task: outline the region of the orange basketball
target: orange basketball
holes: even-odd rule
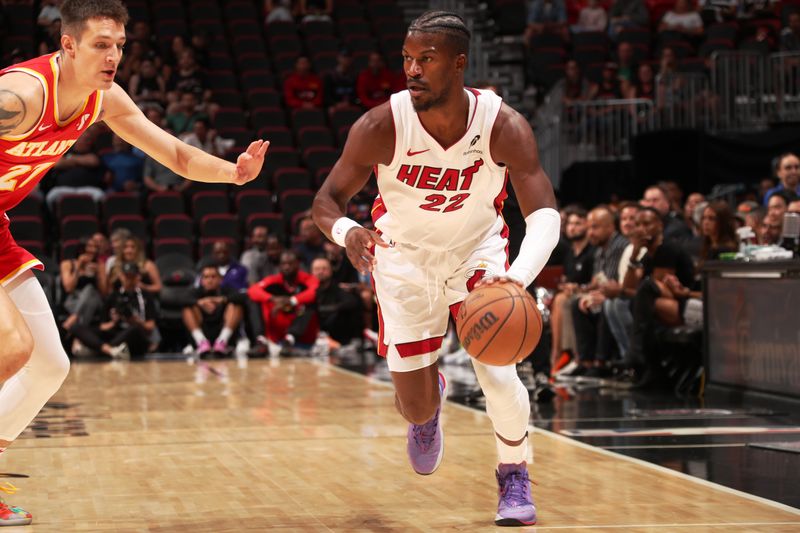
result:
[[[504,366],[518,363],[530,355],[540,339],[542,331],[542,317],[532,296],[525,290],[514,283],[500,282],[478,288],[469,294],[462,304],[456,318],[457,333],[463,347],[474,358],[487,365]]]

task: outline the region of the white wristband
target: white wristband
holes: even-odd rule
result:
[[[346,217],[340,217],[333,225],[331,231],[331,235],[334,242],[343,247],[346,247],[345,240],[346,236],[350,229],[357,227],[362,228],[362,226],[353,220]]]
[[[537,210],[526,217],[526,235],[521,244],[519,253],[507,272],[507,276],[519,281],[526,287],[532,283],[541,271],[547,262],[560,237],[560,213],[553,208],[543,208]]]

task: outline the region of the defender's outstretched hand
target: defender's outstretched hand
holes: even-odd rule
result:
[[[238,156],[233,181],[237,185],[242,185],[256,178],[260,173],[264,160],[265,155],[269,146],[269,141],[258,140],[251,143],[245,152]]]

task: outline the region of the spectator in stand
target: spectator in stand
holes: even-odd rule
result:
[[[683,191],[679,184],[672,180],[667,180],[659,182],[659,184],[663,189],[667,191],[670,204],[670,211],[677,213],[682,213],[684,205],[683,204]]]
[[[793,153],[785,153],[773,159],[773,172],[779,181],[778,185],[768,190],[764,195],[763,205],[767,206],[770,198],[774,193],[781,191],[787,191],[792,192],[797,195],[800,195],[800,159]]]
[[[162,61],[159,55],[159,42],[156,33],[152,31],[149,23],[143,20],[138,20],[132,23],[131,33],[127,40],[132,41],[137,41],[141,43],[145,51],[144,57],[153,60],[156,68],[160,69],[162,65]]]
[[[598,0],[588,0],[586,4],[580,11],[577,23],[571,27],[572,33],[587,32],[602,32],[606,30],[608,21],[607,14],[603,6],[599,5]]]
[[[294,2],[291,0],[264,0],[265,25],[274,22],[294,22],[294,16],[299,13],[299,2]]]
[[[252,285],[264,278],[279,273],[278,267],[283,247],[277,236],[268,234],[268,228],[261,226],[255,226],[251,232],[250,243],[250,248],[243,253],[240,259],[241,264],[247,269],[247,276],[248,284]],[[265,350],[268,349],[268,343],[264,336],[264,326],[260,305],[248,298],[245,304],[247,315],[247,326],[250,339]]]
[[[669,193],[663,186],[655,185],[647,188],[641,201],[640,202],[642,206],[653,208],[663,217],[662,225],[663,237],[665,241],[673,241],[684,242],[692,238],[692,233],[689,227],[683,220],[680,214],[671,210],[671,204],[669,198]]]
[[[110,242],[106,235],[101,232],[97,232],[92,235],[91,239],[94,243],[97,249],[97,256],[99,261],[103,267],[103,271],[107,272],[105,265],[106,261],[111,257],[111,251]]]
[[[337,57],[337,63],[336,67],[325,75],[324,80],[324,102],[330,113],[331,112],[341,108],[357,105],[357,95],[356,91],[357,75],[354,69],[352,58],[348,51],[340,51]]]
[[[782,228],[783,224],[781,218],[774,214],[767,214],[761,221],[759,226],[756,229],[757,240],[759,245],[771,245],[779,243],[782,235]]]
[[[116,228],[110,235],[111,255],[105,262],[105,269],[107,276],[107,282],[110,283],[110,273],[117,260],[122,257],[123,250],[126,242],[133,237],[132,233],[127,228]]]
[[[209,128],[208,120],[204,118],[199,118],[194,121],[191,133],[186,133],[180,136],[185,143],[200,149],[212,155],[219,157],[223,157],[225,153],[233,147],[236,142],[232,139],[228,139],[220,137],[217,130]]]
[[[794,52],[800,51],[800,12],[791,12],[788,16],[788,25],[781,32],[781,51]]]
[[[327,240],[324,235],[309,216],[300,221],[299,228],[298,242],[294,249],[300,261],[303,268],[310,270],[311,263],[318,257],[325,257],[325,251],[324,244]]]
[[[775,12],[774,8],[776,4],[780,3],[780,0],[740,0],[738,4],[738,13],[737,15],[739,19],[747,19],[770,18],[775,16]]]
[[[164,79],[159,73],[153,60],[145,58],[141,62],[140,66],[131,76],[128,88],[128,92],[133,100],[143,111],[153,107],[163,112],[166,105],[166,85]]]
[[[45,55],[56,51],[60,49],[61,25],[61,19],[56,19],[51,22],[42,36],[38,48],[39,55]]]
[[[333,0],[299,0],[299,10],[301,18],[301,22],[306,22],[325,21],[330,22],[333,11]]]
[[[645,28],[649,27],[649,11],[646,2],[639,0],[616,0],[612,5],[609,12],[609,36],[614,40],[616,40],[620,32],[626,28],[634,27]]]
[[[656,89],[655,74],[652,65],[644,63],[638,66],[635,80],[627,89],[626,98],[641,98],[651,100],[655,100]]]
[[[289,109],[312,108],[321,108],[323,104],[323,83],[319,76],[312,71],[311,63],[307,56],[299,56],[296,61],[294,72],[288,75],[284,82],[284,99]]]
[[[770,196],[767,206],[767,214],[772,216],[782,221],[784,214],[787,212],[789,204],[793,201],[797,199],[798,196],[788,191],[783,190],[775,192]]]
[[[347,258],[344,252],[344,248],[336,244],[326,240],[324,243],[325,255],[331,265],[334,282],[338,284],[346,284],[352,287],[359,283],[359,275],[356,269]]]
[[[570,244],[564,259],[564,274],[551,306],[551,351],[552,367],[554,372],[559,371],[576,350],[575,332],[570,309],[573,301],[577,298],[576,294],[581,285],[588,284],[591,280],[594,252],[594,248],[589,243],[587,232],[587,213],[583,208],[576,206],[568,206],[565,210],[562,219],[566,220],[564,236]],[[558,361],[566,351],[568,352],[563,363]]]
[[[693,235],[697,236],[700,235],[700,226],[695,221],[695,211],[699,205],[705,201],[704,195],[696,192],[689,194],[683,209],[683,219],[692,231]]]
[[[629,347],[629,330],[633,320],[630,304],[630,296],[622,290],[624,280],[632,258],[633,246],[632,237],[636,229],[636,217],[641,208],[638,204],[631,202],[623,202],[619,208],[619,230],[621,235],[630,241],[620,256],[617,278],[620,291],[615,297],[607,298],[603,303],[603,315],[609,329],[613,336],[622,360],[625,361]],[[634,262],[641,261],[644,254],[643,249],[638,257],[633,258]]]
[[[766,197],[770,190],[776,187],[777,180],[771,176],[764,177],[759,181],[758,188],[758,197],[760,200],[762,205],[766,205]],[[774,158],[772,164],[774,171],[778,162]]]
[[[704,31],[703,22],[701,16],[693,6],[689,0],[676,0],[673,8],[664,14],[658,27],[658,32],[677,32],[688,36],[695,37],[701,36]]]
[[[147,58],[147,51],[145,46],[142,42],[133,40],[126,44],[126,49],[123,59],[118,68],[116,77],[119,78],[120,85],[130,93],[130,80],[133,74],[141,71],[142,64]]]
[[[199,28],[192,33],[191,40],[191,47],[194,52],[197,65],[202,69],[207,69],[210,57],[210,46],[208,33],[205,29]]]
[[[222,277],[216,265],[205,265],[201,271],[199,286],[193,289],[192,298],[192,303],[183,308],[182,315],[184,325],[191,335],[196,345],[196,353],[198,357],[213,351],[220,354],[226,354],[229,349],[229,344],[242,321],[244,312],[244,305],[247,299],[245,294],[230,287],[222,286]],[[208,339],[215,338],[213,346]]]
[[[554,86],[553,92],[554,96],[560,94],[562,103],[565,107],[570,106],[577,102],[589,100],[593,86],[583,74],[580,65],[573,59],[566,61],[565,70],[565,77]]]
[[[351,292],[342,288],[333,277],[333,271],[330,261],[324,257],[318,257],[312,262],[311,273],[320,282],[316,292],[316,306],[320,330],[325,332],[339,345],[346,345],[354,339],[360,338],[364,325],[361,314],[361,305],[358,297]]]
[[[168,93],[168,98],[170,102],[176,102],[179,96],[186,93],[191,93],[196,95],[200,100],[207,96],[206,82],[205,77],[196,61],[195,52],[189,47],[181,49],[177,65],[177,69],[170,74],[166,85]]]
[[[707,205],[703,211],[701,222],[701,232],[703,239],[702,251],[700,256],[701,262],[719,259],[721,254],[738,251],[738,243],[736,235],[736,227],[733,215],[728,205],[721,201],[714,201]]]
[[[101,159],[103,163],[108,170],[106,174],[106,181],[109,185],[109,189],[118,192],[132,192],[139,191],[142,186],[143,160],[132,152],[131,145],[115,134],[112,136],[112,151],[103,155]]]
[[[634,49],[631,43],[627,42],[620,42],[617,46],[617,64],[618,66],[617,75],[619,79],[625,81],[629,85],[634,82],[637,74],[638,66],[634,58]]]
[[[638,257],[643,253],[641,261],[630,261],[623,285],[623,293],[633,295],[633,325],[631,331],[630,345],[626,364],[636,370],[636,381],[639,386],[644,386],[652,382],[657,376],[657,362],[652,359],[657,352],[654,335],[657,324],[656,301],[661,295],[666,276],[672,276],[684,287],[693,287],[695,282],[693,261],[687,252],[683,250],[680,244],[667,241],[664,237],[664,226],[662,214],[652,207],[643,207],[636,216],[636,229],[632,237],[633,248],[632,257]]]
[[[210,261],[207,259],[201,260],[201,263],[210,263],[216,266],[222,276],[222,286],[227,287],[239,291],[245,291],[248,287],[248,273],[247,268],[233,258],[231,252],[231,246],[227,241],[219,240],[213,243]]]
[[[156,308],[154,298],[141,287],[139,269],[136,263],[126,262],[121,265],[120,287],[113,290],[105,303],[102,322],[97,330],[85,324],[76,323],[70,331],[83,345],[113,358],[124,358],[131,355],[138,356],[146,353],[151,335],[155,329]]]
[[[102,188],[103,182],[103,177],[100,158],[96,154],[93,148],[91,138],[88,134],[78,138],[70,149],[54,166],[47,179],[52,183],[52,187],[45,196],[47,205],[50,212],[55,213],[55,208],[60,198],[67,194],[85,194],[91,196],[95,202],[99,202],[104,198],[105,194]]]
[[[192,92],[183,92],[180,97],[180,101],[178,105],[174,106],[172,112],[168,112],[166,119],[166,126],[177,136],[192,131],[196,120],[204,120],[208,121],[208,115],[199,109],[196,94]]]
[[[606,62],[602,70],[602,75],[600,83],[593,85],[590,95],[590,99],[595,100],[606,100],[619,99],[623,98],[621,83],[617,75],[617,64],[612,62]]]
[[[146,292],[156,297],[160,292],[162,287],[162,283],[159,270],[153,261],[146,258],[143,244],[137,237],[130,237],[124,241],[121,251],[117,254],[112,267],[109,273],[107,284],[108,290],[118,290],[123,281],[122,265],[126,263],[135,263],[138,269],[137,274],[139,277],[139,286]],[[112,247],[114,241],[112,233]]]
[[[744,226],[750,227],[753,231],[756,237],[754,242],[758,242],[758,232],[762,225],[762,222],[766,215],[766,211],[763,207],[759,207],[747,213],[743,213],[744,222]]]
[[[102,295],[106,290],[106,279],[104,266],[99,257],[97,245],[93,239],[82,239],[78,249],[76,259],[62,259],[60,266],[60,274],[64,297],[63,306],[69,315],[62,325],[63,330],[68,331],[77,323],[90,325],[103,305]]]
[[[527,16],[527,25],[524,36],[526,45],[530,43],[530,39],[533,35],[537,35],[545,32],[556,33],[562,36],[563,41],[567,41],[569,36],[567,29],[567,13],[565,0],[530,0],[528,3]]]
[[[796,200],[791,201],[788,207],[787,212],[792,213],[800,213],[800,199],[794,199]]]
[[[399,91],[405,88],[405,79],[401,81],[400,76],[388,69],[385,65],[382,55],[377,52],[372,52],[369,57],[368,63],[368,67],[359,73],[357,81],[357,93],[362,105],[368,109],[375,107],[387,101],[392,93]]]
[[[675,74],[677,71],[677,57],[674,51],[671,47],[662,47],[659,62],[659,69],[658,76],[663,77]]]
[[[37,18],[37,25],[43,28],[49,28],[53,21],[61,19],[61,14],[58,5],[58,0],[42,0],[41,5],[41,9]]]
[[[621,286],[618,280],[618,275],[621,256],[628,245],[628,240],[616,231],[614,215],[607,206],[599,206],[591,210],[587,218],[588,226],[587,234],[590,243],[595,249],[593,256],[591,283],[572,304],[571,310],[577,343],[577,359],[581,365],[565,375],[577,376],[584,375],[591,377],[604,377],[610,374],[609,362],[613,353],[613,337],[602,312],[602,306],[607,299],[615,298],[621,294]]]
[[[281,343],[286,347],[291,346],[298,342],[309,346],[315,342],[319,329],[317,317],[309,307],[315,302],[315,294],[319,284],[316,278],[300,269],[297,255],[292,251],[284,251],[281,255],[279,273],[265,278],[248,289],[250,299],[261,304],[262,314],[269,346],[270,355],[277,356],[281,349]]]
[[[277,272],[277,263],[273,264],[270,261],[267,249],[269,235],[268,230],[265,226],[256,226],[252,229],[249,241],[250,247],[241,254],[240,262],[247,270],[247,279],[248,285],[252,285],[262,279]]]

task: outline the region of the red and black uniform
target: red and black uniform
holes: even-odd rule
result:
[[[315,302],[317,289],[319,285],[317,278],[303,271],[299,271],[293,280],[287,280],[281,272],[265,278],[248,288],[248,295],[253,301],[261,303],[262,312],[266,335],[272,342],[280,342],[285,338],[290,328],[297,319],[302,317],[311,320],[303,321],[304,325],[301,331],[294,333],[297,342],[304,344],[312,344],[315,340],[319,329],[318,320],[315,313],[312,317],[307,313],[313,313],[309,306]],[[274,309],[273,296],[286,296],[295,298],[297,305],[286,309]]]
[[[27,132],[21,135],[0,136],[0,285],[6,284],[23,272],[31,268],[43,269],[42,264],[31,254],[15,242],[9,230],[9,217],[5,214],[33,190],[42,178],[98,117],[102,102],[102,91],[95,91],[85,100],[83,107],[65,122],[59,120],[57,95],[60,66],[57,61],[58,53],[53,53],[11,66],[0,71],[0,76],[10,72],[23,72],[36,79],[42,85],[44,94],[43,111],[37,123]]]

